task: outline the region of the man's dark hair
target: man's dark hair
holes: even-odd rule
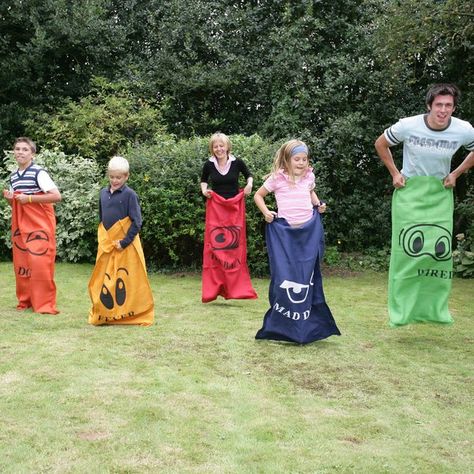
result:
[[[428,89],[425,100],[427,106],[431,107],[433,101],[436,96],[441,95],[451,95],[454,101],[454,105],[456,108],[460,95],[460,90],[456,85],[447,83],[441,83],[439,84],[434,84]]]

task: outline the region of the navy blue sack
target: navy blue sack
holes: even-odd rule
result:
[[[320,214],[315,209],[312,219],[300,227],[291,227],[285,219],[279,218],[266,225],[266,242],[269,258],[271,277],[269,292],[270,309],[266,312],[263,323],[263,327],[256,333],[256,339],[267,339],[287,341],[303,344],[326,338],[332,335],[341,335],[329,308],[326,303],[323,290],[320,266],[324,251],[324,233]]]

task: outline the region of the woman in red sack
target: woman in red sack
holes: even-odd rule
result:
[[[245,163],[231,154],[231,141],[224,133],[216,133],[211,136],[209,143],[210,157],[203,166],[201,178],[201,190],[206,199],[206,225],[204,241],[202,285],[202,302],[209,302],[215,300],[219,295],[227,299],[254,299],[258,296],[252,286],[247,265],[246,246],[245,201],[244,197],[252,192],[253,179],[249,170]],[[239,190],[239,178],[242,173],[247,182],[243,190]],[[208,188],[211,183],[212,189]]]
[[[19,168],[10,175],[10,190],[4,190],[4,196],[12,206],[12,245],[13,261],[16,280],[16,293],[18,301],[17,309],[22,310],[29,308],[38,313],[57,314],[56,301],[56,288],[54,280],[54,268],[56,253],[56,243],[55,236],[56,222],[53,203],[61,201],[61,194],[49,175],[44,169],[34,163],[33,159],[36,152],[36,145],[32,140],[26,137],[21,137],[16,139],[13,152]]]

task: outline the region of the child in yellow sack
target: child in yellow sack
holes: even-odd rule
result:
[[[109,161],[108,168],[109,185],[100,191],[99,213],[100,219],[98,230],[98,249],[95,267],[88,285],[92,306],[89,315],[89,323],[94,325],[129,324],[148,326],[152,324],[154,319],[154,302],[148,279],[143,251],[138,233],[142,224],[141,211],[137,194],[126,185],[129,175],[129,163],[124,157],[115,156]]]

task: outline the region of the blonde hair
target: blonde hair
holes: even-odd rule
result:
[[[299,146],[303,146],[307,148],[307,146],[302,140],[293,139],[283,143],[276,153],[274,159],[270,175],[264,176],[264,180],[270,176],[275,176],[281,168],[288,174],[288,175],[292,181],[295,181],[295,177],[290,165],[291,161],[291,157],[295,148]]]
[[[129,172],[129,164],[127,160],[123,157],[119,156],[113,156],[110,160],[108,164],[108,171],[117,171],[122,172],[128,174]]]
[[[211,155],[213,155],[213,148],[214,142],[218,141],[219,140],[223,142],[226,146],[228,155],[230,154],[232,146],[229,137],[223,133],[219,132],[215,132],[210,138],[209,143],[209,150]]]

